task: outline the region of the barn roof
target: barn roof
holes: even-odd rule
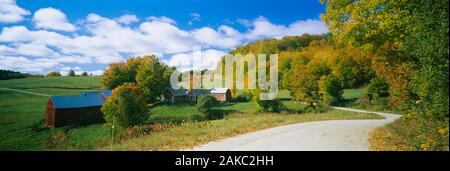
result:
[[[220,94],[225,93],[230,89],[226,88],[215,88],[211,90],[211,93],[214,94]]]
[[[105,98],[107,98],[112,95],[112,90],[102,90],[101,92]]]
[[[98,91],[97,93],[91,92],[84,92],[84,95],[83,93],[79,96],[52,96],[50,97],[52,101],[54,106],[56,109],[63,108],[76,108],[89,107],[100,106],[103,104],[103,100],[100,95]]]

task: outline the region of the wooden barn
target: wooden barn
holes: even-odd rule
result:
[[[211,95],[215,97],[218,101],[223,102],[227,101],[231,101],[232,97],[230,89],[226,88],[215,88],[210,91]]]
[[[51,96],[47,102],[46,113],[46,125],[50,127],[57,127],[64,126],[69,124],[82,125],[104,122],[103,115],[100,110],[103,103],[111,94],[111,90],[106,90],[99,92],[84,92],[80,93],[80,96]]]

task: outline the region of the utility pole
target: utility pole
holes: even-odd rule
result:
[[[115,115],[113,115],[112,127],[112,131],[111,136],[112,137],[111,140],[110,150],[112,151],[112,149],[114,142],[114,137],[115,123]]]

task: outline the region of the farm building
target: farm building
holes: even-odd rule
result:
[[[205,94],[210,94],[214,96],[219,101],[230,101],[231,99],[231,91],[227,88],[218,88],[210,90],[211,89],[192,89],[190,90],[182,88],[178,89],[174,89],[170,87],[161,95],[161,101],[164,102],[178,102],[185,101],[196,102],[198,97],[199,96]]]
[[[57,127],[72,124],[82,125],[94,123],[103,122],[103,116],[100,109],[103,104],[104,100],[111,95],[111,90],[104,90],[106,91],[94,92],[83,92],[78,96],[51,96],[47,102],[46,113],[46,125],[48,126]]]
[[[174,102],[187,101],[187,94],[188,90],[183,88],[178,89],[174,89],[170,87],[168,87],[161,97],[161,101],[164,102]]]
[[[205,94],[210,94],[210,91],[212,90],[206,89],[192,89],[188,91],[187,96],[188,100],[192,102],[196,102],[198,97],[199,96]]]
[[[210,91],[211,95],[213,95],[217,100],[222,102],[226,101],[230,101],[232,98],[230,89],[226,88],[215,88]]]

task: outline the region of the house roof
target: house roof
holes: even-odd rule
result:
[[[215,94],[220,94],[225,93],[230,89],[226,88],[216,88],[212,89],[210,93]]]
[[[205,94],[209,94],[211,90],[209,89],[193,89],[188,91],[190,92],[197,96],[200,95]]]
[[[183,88],[178,89],[174,89],[170,87],[168,87],[167,90],[174,96],[183,96],[187,94],[188,90]]]
[[[103,104],[103,100],[100,95],[98,91],[97,93],[91,92],[84,92],[84,95],[82,92],[80,96],[52,96],[50,97],[52,101],[54,106],[56,109],[65,108],[76,108],[89,107],[100,106]]]

